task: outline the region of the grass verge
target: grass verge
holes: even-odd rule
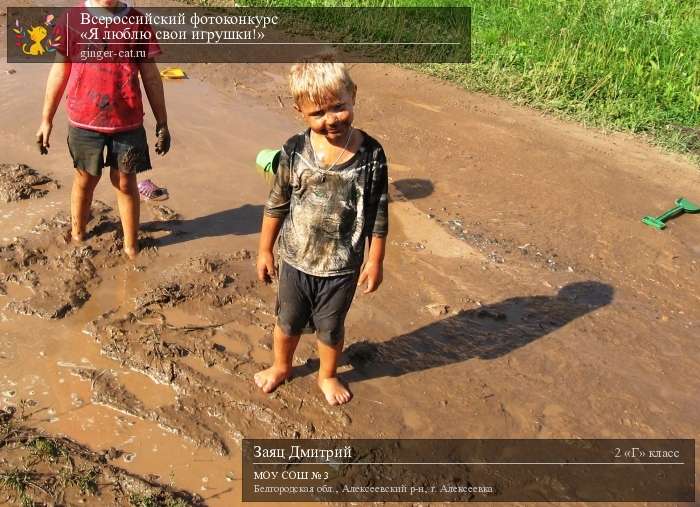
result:
[[[455,83],[467,89],[491,94],[604,129],[641,134],[649,140],[670,150],[693,155],[697,163],[700,155],[700,4],[688,0],[342,0],[246,0],[244,5],[285,7],[312,6],[472,6],[472,62],[467,64],[422,64],[409,66],[414,69]],[[220,6],[234,3],[217,0],[189,0],[190,4]]]

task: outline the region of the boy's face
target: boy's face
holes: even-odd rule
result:
[[[339,96],[330,98],[323,104],[316,104],[308,101],[304,101],[294,107],[302,114],[305,123],[316,133],[325,136],[329,141],[340,140],[345,140],[354,118],[353,110],[355,99],[355,90],[349,91],[345,89]]]

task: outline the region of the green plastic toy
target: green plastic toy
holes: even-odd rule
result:
[[[269,149],[262,149],[258,154],[256,158],[256,163],[259,169],[260,169],[265,173],[271,173],[275,174],[278,166],[281,150]]]
[[[256,164],[257,172],[262,175],[268,185],[272,186],[274,182],[278,166],[281,153],[281,150],[269,149],[263,149],[256,155]]]
[[[641,219],[643,223],[661,231],[666,227],[666,221],[684,213],[695,213],[700,212],[700,206],[694,204],[682,197],[675,201],[676,206],[657,217],[646,216]]]

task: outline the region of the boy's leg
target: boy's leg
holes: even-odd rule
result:
[[[124,251],[129,258],[135,258],[138,252],[138,233],[140,209],[140,201],[137,183],[137,178],[136,173],[127,174],[115,169],[111,169],[110,174],[110,178],[116,191],[120,217],[123,229],[124,243]]]
[[[349,402],[352,398],[352,394],[347,387],[340,382],[336,375],[337,365],[343,350],[343,342],[342,340],[333,346],[327,344],[320,340],[318,342],[318,349],[320,361],[320,365],[318,379],[318,384],[328,403],[332,405],[339,405]]]
[[[85,236],[85,231],[90,213],[91,204],[95,187],[99,181],[104,163],[103,154],[108,137],[101,133],[78,128],[69,125],[67,142],[73,165],[76,170],[71,193],[71,219],[72,227],[71,236],[74,241],[82,241]]]
[[[110,176],[117,193],[118,204],[124,235],[124,252],[130,258],[135,258],[138,252],[138,243],[137,239],[139,222],[140,202],[137,179],[137,173],[151,169],[146,133],[143,126],[133,130],[117,133],[111,136],[107,148],[107,158],[106,163],[111,169]]]
[[[254,377],[255,383],[266,393],[271,392],[291,374],[294,352],[298,344],[302,330],[309,320],[311,311],[310,292],[312,288],[310,275],[301,272],[281,261],[279,266],[278,279],[278,290],[276,310],[277,318],[273,339],[274,362],[272,367],[257,373]]]
[[[318,345],[320,364],[318,384],[329,404],[336,405],[347,403],[352,398],[352,394],[347,387],[341,383],[336,374],[337,365],[343,349],[344,339],[344,325],[346,316],[351,306],[357,285],[358,271],[351,274],[328,278],[319,280],[313,314],[313,320],[317,329]]]
[[[72,230],[71,235],[73,241],[83,241],[90,211],[94,190],[101,176],[94,176],[83,170],[76,169],[71,195],[71,218]]]
[[[288,378],[292,370],[292,362],[294,353],[300,339],[300,335],[288,335],[276,324],[274,331],[274,341],[273,345],[274,355],[274,361],[272,366],[255,374],[254,378],[256,385],[262,389],[264,393],[270,393],[276,389],[282,382]]]

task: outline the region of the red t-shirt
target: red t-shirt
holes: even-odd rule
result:
[[[145,58],[150,58],[161,53],[151,26],[137,23],[119,23],[107,28],[101,24],[89,25],[83,24],[83,12],[93,16],[110,16],[134,18],[142,14],[128,5],[113,13],[105,9],[88,7],[82,5],[67,10],[55,29],[54,40],[60,36],[56,49],[71,61],[71,71],[66,90],[66,106],[70,123],[77,127],[105,133],[128,131],[142,126],[144,114],[139,77],[139,63]],[[135,37],[130,40],[103,38],[106,31],[112,32],[119,30],[128,28],[130,33],[151,32],[150,40]],[[98,37],[93,36],[92,28],[97,28]],[[87,38],[81,35],[90,34]]]

